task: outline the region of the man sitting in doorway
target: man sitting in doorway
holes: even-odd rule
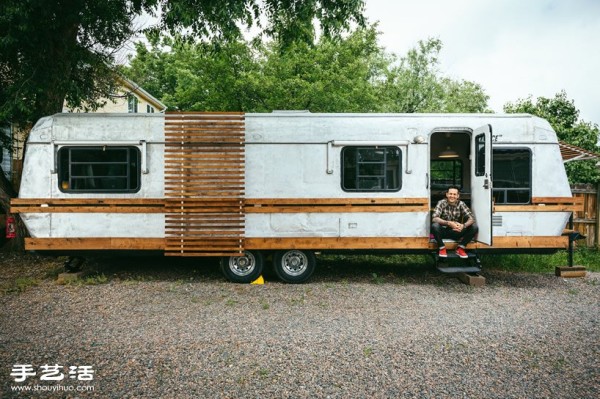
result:
[[[466,251],[466,246],[473,238],[478,231],[478,228],[473,214],[469,208],[464,202],[459,200],[460,195],[458,187],[450,186],[446,193],[446,198],[439,201],[434,210],[432,217],[432,233],[438,245],[438,257],[447,257],[447,253],[443,239],[450,238],[459,242],[456,253],[460,258],[468,258]]]

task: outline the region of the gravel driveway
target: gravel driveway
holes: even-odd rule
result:
[[[473,289],[448,276],[432,272],[427,265],[395,267],[391,265],[348,266],[342,261],[324,261],[308,285],[286,285],[269,278],[264,286],[228,284],[220,275],[216,263],[162,258],[120,259],[97,259],[90,264],[101,276],[90,277],[82,284],[57,285],[54,279],[61,261],[44,258],[1,256],[0,273],[4,289],[0,301],[0,397],[162,398],[600,398],[600,273],[588,273],[588,278],[562,279],[549,274],[519,274],[487,270],[487,286]],[[34,374],[17,384],[16,365],[30,365]],[[16,275],[38,277],[39,283],[15,285]],[[38,391],[18,394],[10,386],[27,386]],[[61,380],[41,380],[53,375]]]

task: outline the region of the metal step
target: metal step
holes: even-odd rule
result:
[[[481,268],[474,266],[442,266],[438,265],[437,268],[440,272],[447,273],[477,273],[481,271]]]

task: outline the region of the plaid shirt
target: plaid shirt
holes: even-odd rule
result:
[[[432,219],[438,217],[445,221],[449,221],[458,222],[464,224],[471,217],[475,222],[475,217],[471,211],[464,202],[459,200],[456,205],[450,205],[446,199],[441,199],[437,204],[432,215]]]

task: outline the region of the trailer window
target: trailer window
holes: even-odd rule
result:
[[[493,193],[495,204],[527,204],[531,202],[531,153],[529,149],[493,149]]]
[[[486,171],[485,170],[485,150],[486,142],[484,133],[479,135],[475,137],[475,176],[484,176]]]
[[[342,150],[342,189],[346,191],[398,191],[401,186],[401,153],[399,147],[344,147]]]
[[[135,192],[139,190],[140,186],[141,159],[140,152],[136,147],[117,147],[99,146],[97,147],[61,147],[58,152],[58,178],[59,189],[64,192],[87,192],[108,193]]]
[[[445,189],[452,185],[462,189],[462,184],[463,164],[461,160],[433,160],[431,163],[431,187],[434,189]]]

